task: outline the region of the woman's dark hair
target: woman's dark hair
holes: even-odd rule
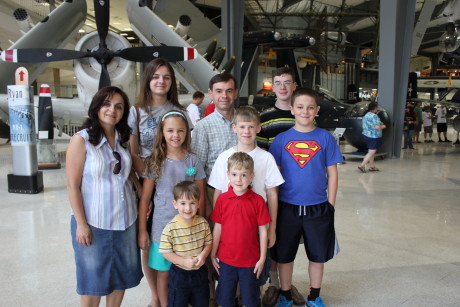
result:
[[[367,113],[373,110],[378,108],[378,103],[376,102],[370,102],[368,105],[368,107],[366,111],[366,113]]]
[[[122,147],[126,148],[126,143],[128,142],[131,131],[131,129],[128,125],[129,108],[130,106],[128,97],[119,87],[109,86],[101,89],[94,95],[88,110],[88,119],[83,123],[82,129],[88,129],[89,141],[92,145],[96,146],[102,141],[103,131],[99,121],[98,113],[105,101],[111,99],[114,94],[119,94],[122,98],[124,102],[123,107],[123,115],[119,122],[116,124],[115,128],[119,135],[119,142]]]
[[[185,108],[179,103],[178,96],[177,84],[174,71],[172,67],[168,61],[162,58],[156,58],[148,63],[144,70],[140,87],[140,92],[136,102],[136,105],[144,110],[144,111],[149,112],[149,108],[153,99],[152,93],[150,87],[150,83],[155,73],[161,66],[165,66],[168,70],[171,77],[171,86],[167,94],[167,100],[171,102],[175,106],[182,110]]]

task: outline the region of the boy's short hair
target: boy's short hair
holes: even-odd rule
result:
[[[204,93],[200,91],[197,91],[193,93],[192,99],[196,100],[194,99],[204,98]]]
[[[237,89],[237,83],[236,79],[232,74],[228,73],[220,73],[222,74],[217,74],[210,79],[209,84],[209,88],[212,92],[213,88],[214,83],[227,82],[231,80],[232,80],[234,84],[234,89]]]
[[[254,162],[251,156],[250,157],[247,153],[241,152],[235,152],[228,158],[227,167],[227,168],[229,172],[231,168],[242,169],[246,169],[252,173],[254,170]]]
[[[307,96],[312,97],[315,101],[315,102],[318,107],[319,97],[318,93],[314,90],[310,88],[306,88],[302,87],[304,88],[299,88],[296,90],[294,92],[291,99],[291,106],[295,105],[294,104],[295,99],[300,96]]]
[[[235,125],[238,122],[255,122],[258,126],[260,123],[260,115],[258,111],[253,107],[249,106],[242,106],[237,109],[236,109],[233,121]]]
[[[182,197],[186,197],[185,198],[190,200],[192,199],[196,200],[200,199],[200,191],[198,186],[195,182],[191,181],[182,181],[175,185],[174,190],[173,188],[174,200],[177,200],[176,201]]]
[[[273,77],[284,75],[282,74],[287,74],[291,76],[293,81],[295,82],[295,73],[293,69],[287,66],[283,66],[285,67],[280,67],[273,71],[272,76],[273,80],[275,78]]]

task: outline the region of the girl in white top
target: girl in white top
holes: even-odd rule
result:
[[[173,68],[167,61],[161,58],[158,58],[148,63],[144,70],[139,95],[135,106],[132,106],[129,113],[128,123],[131,129],[130,142],[131,146],[130,150],[134,168],[139,177],[141,177],[144,169],[144,160],[153,152],[153,145],[157,131],[161,116],[167,112],[173,110],[184,110],[178,100],[177,87],[176,80]],[[142,266],[151,291],[151,300],[149,305],[154,306],[159,306],[159,301],[155,285],[156,276],[154,271],[147,266],[149,249],[142,251]],[[189,125],[191,120],[186,115]],[[150,210],[147,214],[151,217]]]

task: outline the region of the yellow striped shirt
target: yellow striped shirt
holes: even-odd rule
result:
[[[177,214],[165,227],[162,233],[159,248],[159,253],[174,253],[181,257],[189,257],[198,256],[203,251],[204,247],[212,243],[212,237],[209,225],[207,221],[203,217],[195,216],[192,225],[189,226],[180,221]],[[186,267],[178,266],[183,269],[188,270],[194,270]],[[195,270],[200,268],[196,267]]]

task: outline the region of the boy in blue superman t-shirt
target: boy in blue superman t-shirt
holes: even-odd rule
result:
[[[305,248],[309,261],[310,293],[306,300],[306,306],[326,306],[319,296],[324,268],[324,263],[333,258],[337,252],[337,248],[334,224],[334,208],[338,184],[338,176],[337,163],[344,161],[334,137],[327,131],[314,126],[314,120],[319,111],[318,96],[315,91],[305,88],[299,88],[293,95],[290,109],[295,118],[295,123],[294,127],[278,135],[269,149],[281,170],[285,183],[280,186],[276,242],[271,252],[272,258],[279,263],[279,272],[281,287],[281,298],[278,306],[285,307],[292,306],[291,284],[294,262],[301,236],[304,238]]]

